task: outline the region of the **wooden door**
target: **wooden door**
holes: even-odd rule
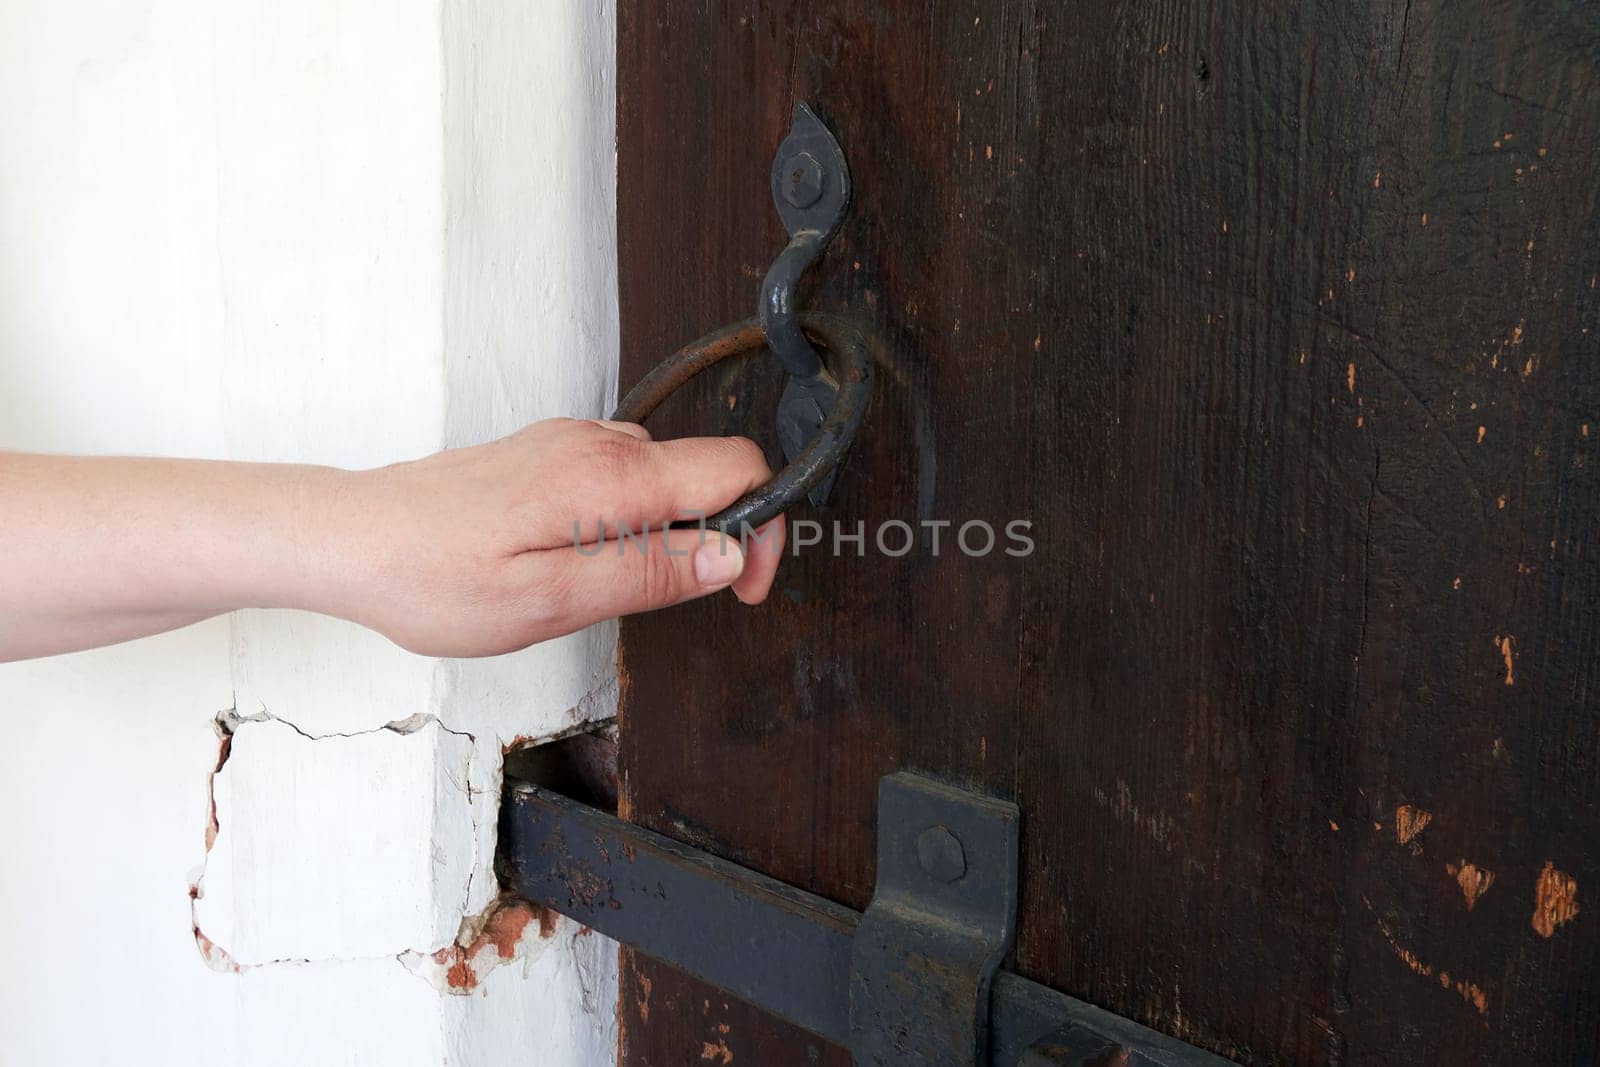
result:
[[[1348,0],[1304,3],[624,2],[618,40],[620,288],[625,385],[676,346],[753,311],[758,281],[786,237],[768,199],[767,169],[797,100],[809,101],[835,129],[853,169],[855,206],[812,284],[807,306],[863,316],[889,341],[871,412],[827,508],[793,517],[867,524],[866,554],[819,544],[785,560],[772,600],[753,610],[722,596],[623,624],[622,805],[627,818],[859,909],[873,890],[875,783],[906,767],[1015,800],[1023,810],[1022,909],[1013,966],[1022,974],[1244,1063],[1593,1063],[1600,1020],[1600,57],[1600,16],[1590,4]],[[845,1064],[847,1056],[642,957],[624,954],[623,1063]],[[651,423],[658,435],[747,433],[771,448],[780,370],[763,358],[702,376]],[[1031,556],[928,550],[889,558],[870,543],[878,523],[1031,520]]]

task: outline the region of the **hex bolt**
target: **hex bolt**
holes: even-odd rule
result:
[[[783,187],[784,198],[793,207],[802,209],[814,205],[822,196],[824,181],[824,172],[818,160],[808,152],[802,152],[792,158],[785,167]]]
[[[964,876],[966,869],[964,851],[959,839],[944,825],[936,825],[923,830],[915,842],[920,865],[927,874],[943,883],[952,883]]]

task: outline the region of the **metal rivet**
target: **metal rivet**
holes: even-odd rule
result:
[[[783,194],[787,202],[795,208],[806,208],[816,203],[822,196],[824,181],[824,172],[818,160],[808,152],[802,152],[791,159],[786,167]]]
[[[936,825],[923,830],[916,840],[917,853],[920,865],[926,873],[942,882],[951,883],[963,877],[966,869],[964,851],[960,842],[949,829],[941,825]]]

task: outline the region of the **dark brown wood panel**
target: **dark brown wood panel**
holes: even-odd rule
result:
[[[794,515],[826,521],[1032,520],[1032,556],[934,554],[789,557],[768,605],[746,610],[725,596],[623,624],[622,806],[637,821],[858,908],[871,898],[876,779],[909,766],[1019,800],[1024,812],[1024,905],[1015,966],[1027,975],[1246,1063],[1592,1063],[1600,1048],[1600,565],[1600,12],[1589,4],[1474,2],[865,4],[629,3],[619,13],[619,240],[624,382],[682,343],[753,311],[758,282],[785,237],[767,198],[767,166],[799,98],[833,122],[858,189],[851,219],[816,276],[810,305],[865,315],[891,344],[872,412],[828,510]],[[628,956],[622,1015],[627,1064],[848,1062],[660,966]],[[779,371],[760,359],[695,382],[651,424],[657,434],[746,433],[769,445]]]

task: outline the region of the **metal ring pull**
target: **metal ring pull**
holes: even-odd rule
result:
[[[763,525],[799,501],[831,475],[847,451],[863,419],[871,396],[872,361],[868,339],[860,329],[838,316],[803,312],[797,318],[805,333],[834,357],[833,365],[823,373],[837,386],[837,400],[811,440],[776,477],[704,521],[707,528],[735,536]],[[683,348],[653,369],[623,398],[612,418],[617,421],[642,422],[665,398],[686,381],[723,360],[760,349],[767,342],[758,319],[748,319],[715,332]]]
[[[707,526],[734,535],[766,523],[806,495],[819,507],[827,500],[835,474],[862,420],[870,393],[872,368],[868,342],[860,330],[837,317],[799,312],[795,294],[803,273],[821,256],[842,223],[850,198],[850,181],[843,151],[831,132],[805,103],[798,103],[791,130],[777,149],[771,173],[772,200],[791,239],[770,267],[761,287],[758,318],[740,322],[690,344],[649,373],[623,400],[612,418],[640,423],[676,386],[720,360],[768,346],[789,375],[777,409],[777,434],[789,464],[775,479],[705,521]],[[807,337],[831,351],[837,365],[827,369]]]

